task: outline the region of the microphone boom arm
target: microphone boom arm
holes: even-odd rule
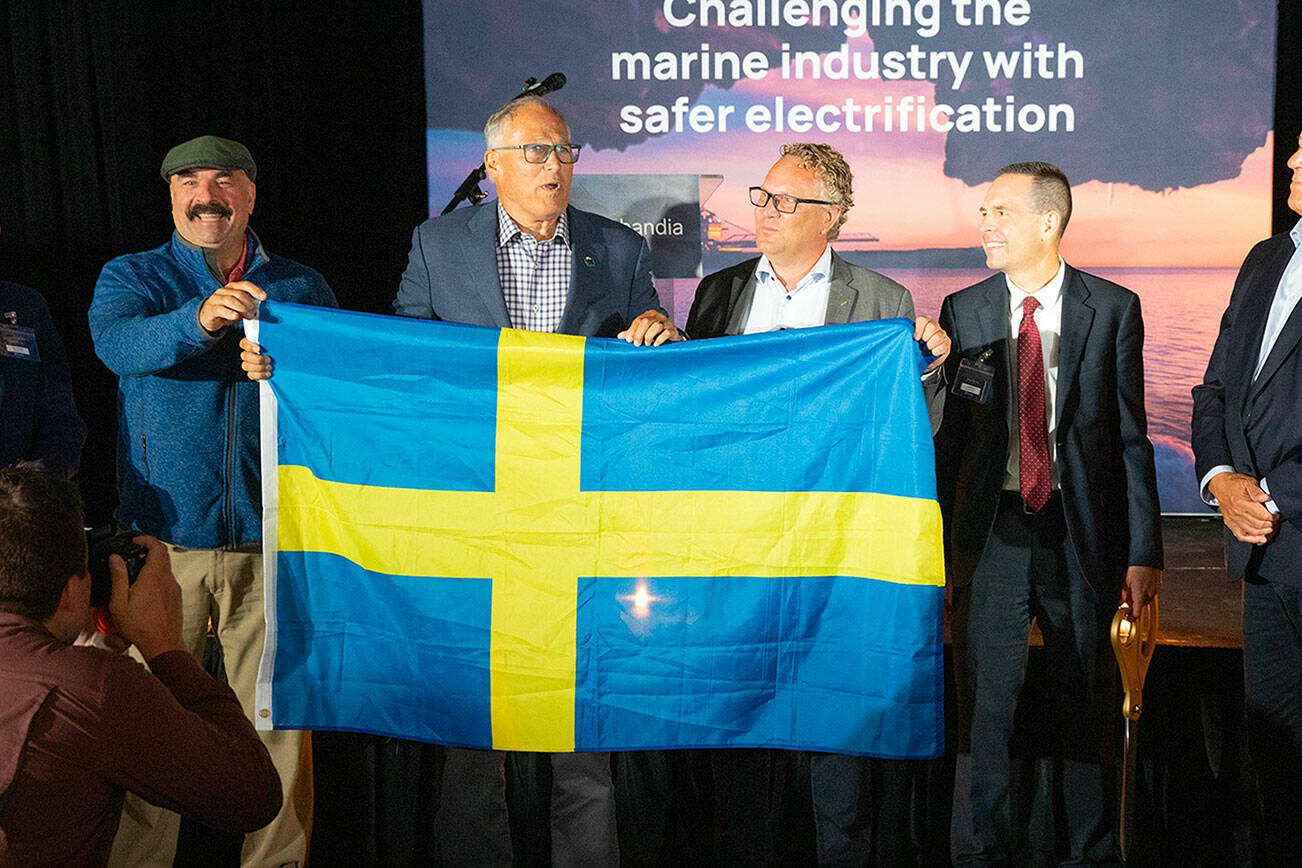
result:
[[[479,185],[486,177],[486,169],[482,162],[478,167],[472,170],[457,189],[452,198],[442,211],[441,215],[447,214],[454,210],[462,201],[468,201],[473,205],[477,205],[487,197],[487,193],[482,190]]]
[[[482,163],[469,173],[454,193],[452,198],[440,214],[447,214],[454,210],[462,201],[467,201],[476,206],[488,196],[479,186],[486,177],[486,168]],[[513,97],[512,101],[526,95],[541,96],[561,89],[566,84],[566,77],[562,73],[554,72],[540,83],[531,77],[527,79],[519,94]]]

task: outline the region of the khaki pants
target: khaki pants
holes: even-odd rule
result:
[[[265,636],[262,557],[258,552],[182,549],[169,545],[171,565],[182,591],[183,639],[193,656],[201,660],[210,617],[223,652],[228,681],[249,718],[253,720],[256,679]],[[310,733],[301,731],[258,732],[282,780],[284,803],[280,812],[268,826],[245,837],[241,860],[243,866],[305,865],[312,822],[313,790]],[[113,866],[171,866],[175,853],[180,816],[128,794],[109,863]],[[222,757],[212,757],[215,764],[221,764]]]

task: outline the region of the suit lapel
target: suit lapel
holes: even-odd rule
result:
[[[512,325],[506,306],[497,268],[496,254],[497,234],[497,204],[483,206],[476,206],[475,212],[465,223],[466,239],[459,252],[462,259],[466,283],[491,315],[487,324],[497,327],[506,328]]]
[[[1295,349],[1302,338],[1302,304],[1295,306],[1280,332],[1257,377],[1253,380],[1252,373],[1256,368],[1267,319],[1285,269],[1295,250],[1289,237],[1285,236],[1284,241],[1277,248],[1262,278],[1255,282],[1256,291],[1249,304],[1245,306],[1245,314],[1251,318],[1243,331],[1242,362],[1240,370],[1245,371],[1246,387],[1244,391],[1248,400],[1261,391]]]
[[[1065,427],[1064,410],[1069,393],[1076,388],[1077,376],[1095,311],[1088,303],[1089,291],[1079,274],[1074,268],[1067,266],[1062,289],[1060,335],[1059,339],[1057,392],[1055,399],[1055,413],[1060,430]]]
[[[1004,405],[1007,408],[1015,406],[1013,392],[1013,362],[1011,350],[1009,295],[1006,280],[1002,274],[997,274],[986,281],[983,301],[978,310],[980,332],[975,346],[989,346],[994,348],[997,355],[996,366],[1002,363],[1004,376],[996,381],[1002,380]]]
[[[833,251],[831,257],[831,276],[825,321],[827,325],[847,323],[856,305],[859,293],[858,289],[854,287],[854,273],[847,263]]]
[[[567,208],[571,246],[573,254],[570,287],[563,316],[558,331],[567,334],[579,334],[579,327],[588,308],[611,289],[608,285],[611,272],[607,249],[598,237],[584,214],[572,208]],[[643,313],[637,310],[633,315]]]
[[[1295,306],[1270,351],[1260,373],[1252,383],[1249,392],[1249,400],[1264,388],[1278,371],[1285,361],[1297,348],[1302,336],[1302,303]]]
[[[744,333],[747,321],[753,304],[756,285],[756,269],[752,267],[746,276],[734,278],[729,294],[728,317],[724,333],[728,335],[739,335]]]

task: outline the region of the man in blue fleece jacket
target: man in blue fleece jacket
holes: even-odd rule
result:
[[[290,260],[268,254],[248,225],[256,197],[256,164],[243,144],[207,135],[176,146],[165,156],[160,173],[169,186],[175,233],[163,247],[110,260],[99,278],[88,317],[97,354],[119,377],[118,520],[168,544],[172,566],[182,590],[184,642],[199,657],[210,618],[221,643],[228,679],[246,713],[253,719],[256,676],[264,640],[258,404],[257,384],[245,377],[238,352],[243,319],[253,318],[262,299],[335,306],[335,295],[319,273]],[[313,812],[310,743],[305,732],[262,732],[284,787],[284,806],[273,823],[245,840],[242,865],[304,864]],[[171,865],[179,817],[129,799],[114,848],[113,862],[136,865]]]

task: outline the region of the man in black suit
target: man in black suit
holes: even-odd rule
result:
[[[1302,221],[1292,229],[1256,244],[1241,267],[1202,383],[1193,389],[1192,445],[1204,500],[1221,510],[1226,530],[1227,573],[1231,580],[1244,579],[1243,602],[1244,670],[1248,746],[1257,772],[1264,813],[1267,850],[1271,864],[1294,864],[1302,850],[1302,636],[1302,485],[1302,314],[1297,305],[1302,289]],[[1302,215],[1302,135],[1297,150],[1288,161],[1292,174],[1288,207]]]
[[[1153,450],[1146,433],[1140,302],[1134,292],[1064,264],[1058,247],[1071,213],[1070,186],[1059,168],[1045,163],[1019,163],[1001,169],[982,202],[980,230],[988,267],[1002,272],[945,298],[939,322],[955,341],[946,372],[953,386],[937,441],[938,486],[945,527],[947,573],[953,596],[955,654],[962,720],[971,711],[971,836],[956,842],[956,862],[1006,864],[1013,859],[1016,837],[1009,796],[1013,718],[1025,676],[1030,622],[1034,617],[1044,638],[1056,712],[1071,856],[1074,865],[1115,860],[1111,789],[1104,772],[1111,729],[1113,669],[1108,637],[1110,621],[1121,599],[1141,607],[1158,591],[1162,557]]]
[[[697,290],[687,324],[687,334],[696,339],[898,317],[914,321],[916,336],[935,357],[923,381],[934,421],[939,419],[943,383],[939,369],[949,350],[949,337],[928,317],[916,317],[910,291],[890,278],[846,261],[830,247],[853,204],[852,172],[841,154],[826,144],[794,143],[782,146],[780,157],[759,186],[750,188],[758,248],[762,255],[704,277]],[[912,765],[905,761],[867,761],[862,757],[815,753],[811,758],[811,784],[819,865],[896,864],[911,860],[909,827]],[[712,757],[716,810],[715,859],[722,864],[762,865],[778,860],[782,837],[780,799],[770,792],[792,767],[790,757],[766,750],[718,750]],[[859,810],[862,800],[870,803],[867,812]]]

